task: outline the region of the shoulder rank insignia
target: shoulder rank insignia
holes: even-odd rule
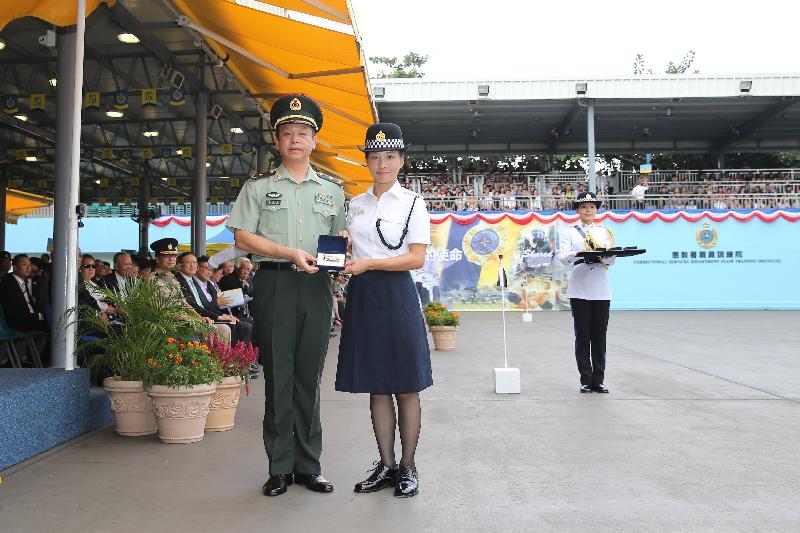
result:
[[[334,205],[334,199],[332,194],[320,193],[315,193],[315,202],[325,205],[332,206]]]

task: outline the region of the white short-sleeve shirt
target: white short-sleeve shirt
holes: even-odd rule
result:
[[[409,253],[409,244],[430,244],[430,219],[423,199],[413,192],[404,188],[397,182],[377,199],[374,193],[374,186],[351,200],[347,216],[347,228],[352,238],[353,244],[352,253],[354,258],[359,259],[371,258],[375,259],[390,258]],[[376,221],[380,219],[380,230],[388,245],[396,246],[400,241],[410,210],[411,214],[408,225],[408,232],[400,248],[396,250],[389,249],[381,241],[376,228]]]
[[[608,248],[613,245],[609,231],[605,227],[595,224],[586,224],[580,223],[567,229],[561,234],[557,256],[562,263],[573,266],[567,290],[567,298],[576,298],[588,300],[612,300],[612,293],[607,268],[615,263],[615,257],[604,258],[601,264],[575,264],[577,252],[583,251],[585,244],[585,235],[591,235],[599,246]],[[575,228],[579,227],[583,230],[584,236]]]

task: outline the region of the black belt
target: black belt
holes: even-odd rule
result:
[[[298,271],[297,267],[294,263],[290,262],[282,262],[264,261],[260,261],[259,264],[259,268],[264,270],[285,271]]]

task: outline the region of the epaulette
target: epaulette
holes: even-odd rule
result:
[[[318,171],[314,169],[317,174],[318,177],[322,179],[333,183],[341,187],[342,186],[344,182],[338,178],[329,175]]]
[[[254,174],[250,179],[256,180],[261,178],[274,176],[272,175],[276,174],[274,170],[271,171],[259,173]]]

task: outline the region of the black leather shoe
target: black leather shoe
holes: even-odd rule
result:
[[[293,478],[292,474],[272,474],[262,488],[263,495],[271,497],[281,495],[287,491],[288,487],[293,484]]]
[[[333,492],[334,488],[332,483],[327,480],[320,474],[295,474],[294,478],[295,482],[306,486],[309,490],[322,493],[328,493]]]
[[[397,467],[393,468],[388,467],[380,461],[378,461],[370,476],[365,480],[360,482],[355,485],[354,492],[359,493],[367,493],[376,492],[388,487],[394,486],[396,481],[397,471]]]
[[[609,391],[603,384],[600,384],[592,386],[591,390],[596,393],[609,393]]]
[[[592,392],[592,388],[588,385],[581,385],[579,390],[581,394],[582,393],[590,393]]]
[[[398,470],[394,494],[395,497],[412,497],[418,494],[418,479],[416,469],[407,465],[401,464]]]

